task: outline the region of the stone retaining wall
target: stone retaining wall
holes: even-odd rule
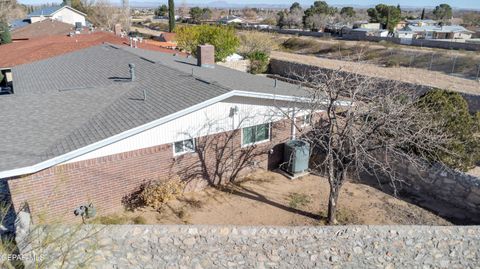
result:
[[[71,247],[73,253],[66,255],[59,250],[53,251],[54,245],[37,254],[49,268],[57,268],[61,261],[58,257],[66,257],[68,266],[63,268],[74,268],[90,254],[91,262],[86,264],[88,268],[421,268],[475,268],[480,258],[480,226],[465,227],[391,226],[267,227],[199,226],[87,226],[81,226],[83,231],[96,229],[97,233]],[[40,227],[44,231],[66,234],[76,228],[56,227]],[[27,268],[34,265],[27,262]],[[85,236],[79,234],[73,238]],[[22,252],[27,257],[28,253]],[[63,250],[67,249],[64,244]]]
[[[286,78],[295,79],[295,76],[304,75],[308,76],[308,75],[318,71],[328,73],[336,70],[315,66],[276,59],[272,58],[270,62],[270,73],[281,76]],[[468,104],[470,112],[475,112],[480,111],[480,95],[476,95],[462,92],[460,93],[464,97]],[[412,84],[412,83],[403,82],[404,85],[409,88],[414,89],[421,94],[433,88],[425,85]],[[358,75],[359,77],[363,77],[367,78],[367,76]],[[344,71],[340,71],[346,74],[347,76],[348,72]],[[379,78],[381,80],[388,82],[388,80]]]
[[[404,162],[396,162],[396,169],[400,176],[405,182],[402,187],[409,193],[415,194],[419,196],[427,196],[437,200],[443,201],[468,211],[471,214],[466,214],[473,220],[480,221],[480,178],[451,169],[443,167],[440,165],[435,165],[426,171],[420,171],[415,167],[408,163]]]

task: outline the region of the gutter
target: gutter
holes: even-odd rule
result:
[[[192,106],[186,109],[174,113],[164,117],[145,124],[128,130],[113,136],[67,153],[39,163],[31,166],[4,171],[0,172],[0,179],[36,173],[37,172],[68,161],[75,158],[130,137],[148,130],[203,108],[231,97],[248,97],[284,101],[305,102],[309,100],[307,97],[298,97],[245,91],[238,91],[234,90]]]

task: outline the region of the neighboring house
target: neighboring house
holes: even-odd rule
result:
[[[435,26],[439,23],[437,21],[429,19],[415,19],[411,20],[406,20],[406,25],[419,26],[417,27],[428,26]]]
[[[229,15],[224,17],[223,17],[218,20],[217,22],[221,24],[237,24],[244,23],[245,21],[245,20],[239,17],[233,15]]]
[[[380,29],[360,28],[356,28],[351,30],[350,30],[349,34],[350,36],[359,37],[365,37],[369,36],[378,37],[388,37],[389,32],[387,32],[389,31],[384,29]]]
[[[50,221],[74,219],[73,210],[82,204],[93,203],[100,215],[112,213],[123,208],[128,197],[144,183],[150,180],[178,177],[189,181],[189,188],[198,188],[205,185],[206,180],[219,173],[217,164],[220,160],[227,171],[238,165],[245,165],[249,168],[276,169],[283,160],[283,142],[302,135],[285,117],[288,115],[308,125],[313,119],[304,107],[306,92],[297,86],[260,76],[256,76],[215,65],[213,48],[202,46],[199,59],[119,46],[104,44],[12,68],[13,78],[13,94],[1,95],[2,115],[0,119],[0,178],[6,180],[15,211],[19,209],[24,202],[28,202],[35,219],[41,215]],[[246,159],[248,153],[255,153],[254,158]]]
[[[470,39],[473,33],[473,32],[468,30],[462,26],[455,25],[449,26],[442,26],[438,25],[430,26],[419,26],[407,25],[404,30],[415,33],[416,38],[425,39]]]
[[[358,21],[353,23],[353,27],[351,28],[355,29],[359,28],[363,29],[380,30],[381,28],[381,24],[379,23],[372,23],[365,21]]]
[[[9,22],[10,31],[13,31],[17,29],[21,28],[30,24],[30,20],[28,19],[17,19]]]
[[[63,35],[65,36],[74,31],[74,27],[70,24],[54,20],[48,19],[35,23],[26,25],[20,28],[18,28],[12,31],[12,41],[21,41],[39,37],[45,37],[59,35]]]
[[[65,5],[66,6],[60,6],[48,7],[40,9],[28,14],[28,18],[29,18],[32,24],[47,19],[51,19],[59,21],[73,25],[81,24],[83,26],[87,26],[86,21],[86,14],[83,13],[69,6]]]
[[[416,37],[416,33],[412,31],[408,31],[400,30],[395,32],[395,37],[399,38],[412,39]]]
[[[58,35],[34,38],[29,40],[7,44],[0,46],[0,69],[9,69],[12,67],[53,57],[75,51],[105,43],[109,43],[121,45],[128,44],[128,40],[107,32],[94,32],[92,33],[76,35],[71,37],[64,35]],[[163,52],[172,54],[177,52],[175,51],[144,43],[138,43],[139,48]],[[40,22],[37,25],[45,22]]]

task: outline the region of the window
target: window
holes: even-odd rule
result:
[[[195,148],[194,141],[193,139],[189,139],[180,141],[174,143],[174,155],[179,155],[191,152],[195,152]]]
[[[247,127],[242,129],[242,146],[252,145],[258,143],[262,142],[267,141],[270,139],[270,125],[271,124],[267,123],[266,124],[256,125],[257,126]]]
[[[305,114],[307,115],[303,115],[302,118],[302,126],[307,126],[311,125],[312,121],[312,119],[311,114]]]

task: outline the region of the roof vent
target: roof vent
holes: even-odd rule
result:
[[[199,45],[197,48],[197,65],[201,67],[215,68],[215,59],[214,57],[215,49],[213,45],[206,44],[204,45]]]
[[[0,70],[0,95],[7,94],[13,94],[13,81],[11,69],[2,69],[4,70]]]
[[[135,65],[132,63],[130,63],[129,66],[130,73],[130,77],[132,82],[135,81],[136,77],[135,72]]]

